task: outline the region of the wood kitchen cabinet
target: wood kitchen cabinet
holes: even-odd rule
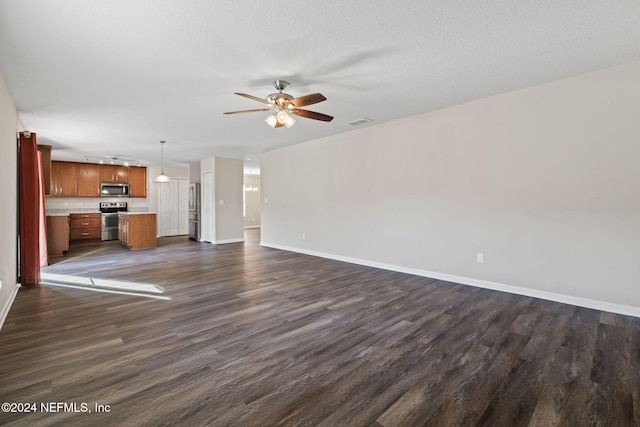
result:
[[[51,152],[52,146],[48,145],[42,145],[38,144],[37,147],[39,154],[40,152],[41,159],[43,179],[44,195],[50,195],[51,187]]]
[[[99,164],[100,178],[100,183],[128,183],[128,177],[129,167],[127,166],[126,166]]]
[[[146,192],[147,188],[146,167],[129,167],[128,180],[130,187],[130,197],[137,197],[146,198],[147,196]]]
[[[63,216],[46,216],[47,224],[47,242],[48,254],[50,257],[61,256],[69,249],[70,231],[69,222],[69,218],[68,214]]]
[[[157,247],[156,224],[156,214],[152,213],[127,213],[119,212],[119,237],[123,245],[133,250],[151,248]]]
[[[77,173],[77,197],[100,197],[100,169],[98,164],[84,163],[79,163]]]
[[[108,165],[92,163],[83,163],[59,161],[50,161],[50,173],[46,173],[44,166],[43,173],[45,177],[45,186],[49,176],[49,193],[44,194],[51,197],[100,197],[100,183],[106,183],[130,184],[130,197],[147,198],[147,180],[146,167],[136,166],[131,166]],[[46,157],[43,153],[43,166]]]
[[[126,245],[126,243],[128,239],[126,227],[126,222],[128,219],[128,217],[119,213],[118,219],[118,238],[121,242],[122,244]]]
[[[85,213],[83,214],[70,214],[69,218],[70,228],[70,240],[99,239],[101,238],[101,213]]]
[[[59,197],[77,197],[77,177],[78,163],[70,162],[52,161],[51,164],[50,196]]]

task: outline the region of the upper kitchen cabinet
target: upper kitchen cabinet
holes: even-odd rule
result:
[[[79,163],[77,173],[77,197],[100,197],[100,165],[88,163]]]
[[[44,195],[50,195],[51,185],[51,151],[52,147],[49,145],[42,145],[38,144],[37,147],[39,153],[41,157],[42,170],[44,183]]]
[[[50,197],[101,197],[100,190],[100,183],[106,183],[129,184],[130,190],[130,197],[147,198],[147,180],[146,167],[135,167],[59,161],[51,161],[50,180]]]
[[[59,197],[77,197],[78,164],[71,162],[51,161],[51,173],[50,196]]]
[[[147,196],[146,192],[147,186],[146,171],[146,167],[130,167],[128,177],[130,188],[130,197],[135,197],[146,198]]]
[[[99,164],[100,176],[100,183],[128,183],[128,177],[129,167],[125,166],[111,165]]]

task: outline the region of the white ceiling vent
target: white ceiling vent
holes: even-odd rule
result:
[[[358,119],[346,123],[347,125],[356,126],[362,125],[373,121],[372,119],[364,118],[365,117]]]

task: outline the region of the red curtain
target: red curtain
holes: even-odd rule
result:
[[[22,132],[19,137],[19,217],[20,225],[19,229],[20,239],[20,282],[22,286],[29,286],[38,285],[40,281],[41,251],[41,238],[46,236],[44,228],[41,229],[44,218],[44,196],[42,192],[42,176],[41,169],[38,159],[38,152],[35,133]]]
[[[40,267],[44,267],[48,266],[48,254],[46,220],[44,190],[44,181],[42,161],[42,156],[40,151],[38,149],[38,165],[39,187],[39,237],[40,259]]]

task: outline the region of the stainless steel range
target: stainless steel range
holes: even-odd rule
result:
[[[101,238],[103,241],[108,240],[114,240],[118,239],[118,212],[127,211],[127,202],[100,202],[101,222]]]

